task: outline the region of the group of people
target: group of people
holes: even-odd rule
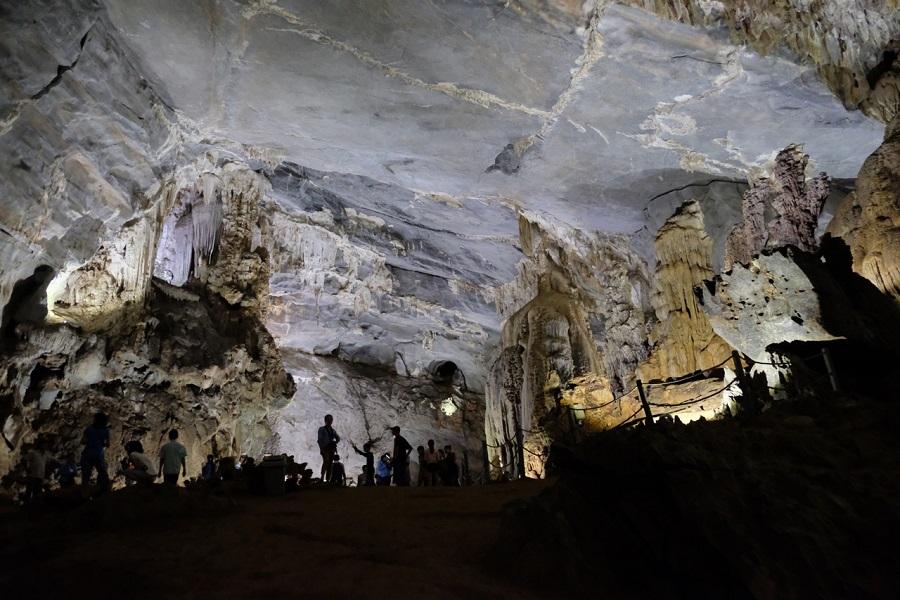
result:
[[[61,488],[70,488],[75,486],[77,476],[80,470],[83,489],[89,487],[96,471],[96,485],[101,494],[110,488],[110,480],[106,454],[110,444],[110,431],[108,415],[101,412],[95,414],[91,423],[83,432],[81,440],[83,447],[80,459],[80,465],[76,463],[74,453],[67,454],[63,461],[55,461],[47,450],[45,441],[39,438],[26,455],[26,470],[25,501],[32,501],[43,493],[48,477],[55,476]],[[168,432],[168,442],[161,446],[158,456],[158,468],[145,452],[142,443],[138,440],[128,441],[124,447],[126,455],[119,472],[128,483],[147,484],[161,478],[168,485],[177,485],[180,477],[187,477],[187,450],[178,440],[178,431],[174,428]]]
[[[49,454],[44,439],[38,439],[26,455],[25,501],[34,500],[43,493],[49,477],[54,475],[61,488],[74,488],[79,471],[83,488],[87,491],[96,473],[96,486],[100,493],[107,491],[111,485],[106,455],[110,445],[110,429],[108,416],[100,412],[95,414],[90,425],[84,429],[81,440],[83,447],[79,465],[73,453],[68,453],[63,461],[56,461]],[[118,473],[125,478],[126,484],[149,485],[160,479],[167,485],[174,486],[187,475],[187,449],[178,441],[179,433],[175,428],[168,431],[168,441],[160,447],[156,462],[145,451],[141,440],[134,439],[124,444],[125,455]],[[410,457],[414,447],[401,435],[400,426],[390,427],[393,438],[392,452],[382,454],[376,463],[373,442],[366,442],[361,449],[351,442],[352,449],[366,460],[358,485],[367,486],[382,485],[411,486]],[[436,449],[434,440],[428,440],[427,446],[418,446],[418,471],[416,481],[417,486],[459,485],[459,466],[451,445]],[[322,459],[320,478],[323,483],[338,486],[346,485],[347,473],[337,451],[340,438],[333,425],[333,416],[326,415],[317,440]],[[224,479],[229,470],[240,471],[253,464],[235,464],[233,459],[223,459],[218,463],[210,454],[201,469],[200,480]],[[304,463],[288,473],[300,482],[311,482],[312,473]]]
[[[351,446],[356,453],[365,458],[365,465],[360,480],[360,485],[367,486],[377,485],[381,486],[394,484],[402,487],[411,485],[410,468],[410,456],[414,447],[401,435],[400,426],[394,426],[390,428],[393,438],[392,452],[381,455],[376,468],[372,442],[366,442],[361,449],[351,442]],[[427,446],[418,446],[418,473],[417,486],[459,486],[459,466],[451,445],[436,449],[434,440],[428,440]],[[322,459],[320,477],[322,481],[337,486],[343,486],[346,482],[346,472],[337,452],[337,448],[340,438],[333,426],[333,415],[325,415],[324,424],[318,430],[317,441]]]

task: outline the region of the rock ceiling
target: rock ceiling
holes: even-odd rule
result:
[[[785,52],[765,57],[732,42],[723,28],[702,29],[668,21],[634,8],[612,5],[591,19],[588,27],[565,26],[497,2],[396,1],[329,2],[292,0],[276,2],[142,2],[111,0],[111,16],[169,92],[174,104],[210,134],[274,150],[277,156],[319,170],[358,174],[422,193],[507,202],[549,213],[566,223],[613,232],[634,232],[643,226],[642,211],[649,198],[673,188],[709,177],[744,179],[789,143],[804,143],[817,168],[835,177],[852,177],[881,140],[882,125],[858,112],[848,112],[822,81],[813,65],[797,65]],[[485,172],[509,143],[515,145],[509,175],[500,169]]]

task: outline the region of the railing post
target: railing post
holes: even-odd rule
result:
[[[834,366],[830,353],[824,346],[821,351],[821,352],[828,374],[831,385],[835,392],[839,392],[839,385]]]
[[[650,406],[646,398],[642,382],[639,378],[637,381],[637,387],[639,394],[640,399],[645,415],[647,425],[653,425],[653,416],[651,411]]]

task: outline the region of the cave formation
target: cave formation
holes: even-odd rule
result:
[[[324,414],[333,414],[348,475],[365,463],[348,445],[371,443],[377,456],[392,449],[390,427],[397,424],[414,447],[431,439],[455,447],[464,484],[560,476],[595,459],[588,453],[625,452],[623,438],[596,436],[696,422],[701,426],[758,418],[823,397],[885,402],[898,399],[893,378],[900,336],[900,7],[895,0],[589,0],[315,2],[303,0],[31,0],[3,3],[0,115],[0,316],[0,497],[21,499],[28,453],[41,443],[56,457],[81,452],[81,433],[98,410],[110,415],[110,476],[131,439],[156,456],[170,428],[178,428],[194,475],[209,453],[218,458],[287,454],[318,469],[317,430]],[[503,521],[512,530],[579,504],[555,490]],[[535,528],[568,554],[574,538]],[[506,549],[539,543],[515,532],[503,537]],[[871,581],[858,589],[877,595],[890,588]],[[765,584],[753,581],[750,596],[767,595]],[[724,590],[722,581],[704,580],[705,590]],[[647,469],[643,454],[624,463]]]

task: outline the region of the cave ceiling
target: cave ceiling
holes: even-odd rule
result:
[[[613,4],[598,13],[561,15],[523,8],[515,3],[409,0],[338,2],[283,0],[276,2],[205,2],[108,0],[110,15],[171,97],[172,104],[208,134],[268,149],[280,158],[322,171],[356,174],[422,194],[528,208],[588,230],[628,233],[641,229],[648,200],[673,188],[710,178],[745,179],[789,143],[803,143],[817,168],[839,178],[852,177],[881,140],[882,124],[844,106],[809,63],[803,64],[785,49],[766,56],[732,42],[724,27],[700,28],[665,20],[638,9]],[[514,234],[515,223],[486,218],[464,225],[470,235]],[[412,209],[415,220],[456,220],[452,203],[437,202]],[[505,169],[488,169],[509,143],[517,155],[500,159]]]

